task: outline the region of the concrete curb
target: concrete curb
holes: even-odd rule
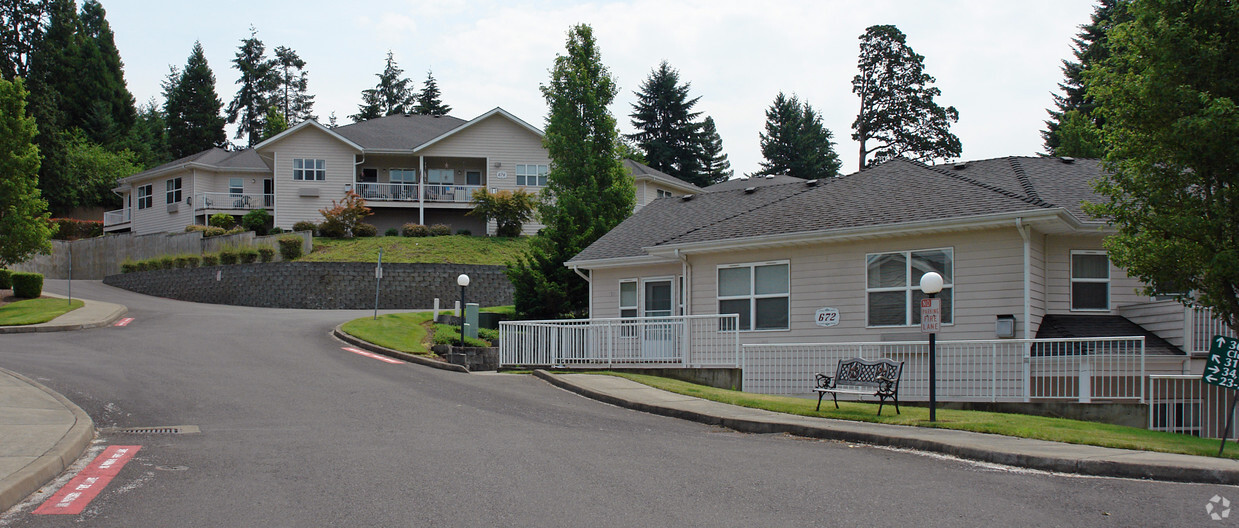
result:
[[[342,331],[342,324],[334,328],[333,334],[336,338],[369,351],[381,354],[408,362],[443,370],[465,373],[470,372],[466,367],[439,361],[416,355],[407,353],[384,347],[359,339]]]
[[[127,313],[127,306],[82,299],[87,304],[78,310],[87,310],[92,303],[97,307],[105,309],[100,317],[89,322],[64,324],[65,323],[57,323],[55,318],[51,321],[34,325],[10,326],[0,326],[0,334],[47,332],[72,331],[104,327],[112,324]],[[74,312],[69,312],[57,318],[62,318]],[[64,298],[62,296],[47,294],[51,296]]]
[[[803,425],[777,420],[778,413],[770,413],[773,419],[767,420],[724,416],[632,401],[596,391],[543,370],[535,370],[534,375],[557,387],[606,403],[644,412],[719,426],[750,433],[785,433],[799,436],[888,446],[946,454],[960,458],[1047,471],[1097,476],[1144,479],[1197,483],[1239,485],[1239,469],[1191,467],[1166,463],[1123,461],[1122,456],[1138,455],[1144,452],[1098,448],[1123,454],[1088,458],[1073,458],[1005,449],[988,449],[925,437],[944,430],[932,429],[920,431],[915,427],[890,425],[885,426],[906,434],[884,434],[879,432],[850,430],[831,426],[830,419],[822,419],[821,425]],[[965,433],[970,435],[995,436],[982,433]]]
[[[74,415],[75,421],[69,431],[44,454],[20,470],[0,480],[0,513],[19,503],[32,493],[49,483],[58,476],[86,451],[94,437],[94,424],[90,417],[80,408],[63,396],[47,387],[19,374],[5,369],[0,369],[6,374],[10,375],[43,391],[57,400]]]

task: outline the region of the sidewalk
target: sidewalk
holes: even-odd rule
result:
[[[7,370],[0,368],[0,512],[6,510],[54,479],[79,457],[89,445],[94,435],[94,424],[87,414],[70,401],[39,383]]]
[[[940,453],[967,459],[1048,471],[1089,475],[1231,485],[1239,484],[1239,460],[1098,447],[951,430],[836,420],[793,415],[730,405],[667,392],[616,376],[581,374],[553,374],[539,369],[534,375],[554,385],[600,401],[631,409],[725,427],[749,433],[785,433],[806,437],[866,443]]]
[[[110,325],[127,313],[127,307],[120,305],[93,300],[77,299],[85,302],[83,307],[69,312],[49,322],[32,325],[12,326],[0,326],[0,334],[17,333],[67,331],[94,328]],[[45,296],[63,298],[65,296],[44,293]]]

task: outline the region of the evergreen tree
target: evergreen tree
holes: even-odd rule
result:
[[[72,90],[65,85],[74,82],[81,44],[78,31],[79,23],[74,0],[51,0],[47,13],[47,22],[41,38],[29,58],[27,107],[38,125],[39,133],[36,138],[40,158],[38,186],[51,211],[57,214],[64,214],[78,204],[62,200],[59,191],[74,188],[73,176],[65,168],[65,155],[64,132],[72,127],[63,108],[66,91]]]
[[[275,106],[269,107],[264,120],[264,129],[261,138],[264,141],[280,133],[289,128],[289,124],[285,119],[280,109]]]
[[[782,174],[805,179],[814,179],[838,176],[841,163],[835,150],[831,132],[823,126],[820,115],[806,102],[801,103],[796,96],[788,97],[780,92],[766,113],[765,131],[760,134],[761,151],[765,159],[761,162],[759,174]]]
[[[685,181],[699,185],[705,184],[703,161],[703,144],[705,139],[701,133],[702,124],[697,120],[701,113],[691,111],[701,97],[688,99],[689,83],[680,84],[678,72],[663,61],[649,76],[635,93],[637,101],[632,104],[631,122],[638,132],[628,135],[644,153],[649,166]]]
[[[1084,86],[1084,72],[1101,63],[1110,55],[1105,39],[1106,31],[1129,18],[1126,13],[1126,2],[1119,0],[1101,0],[1091,17],[1090,23],[1081,26],[1081,30],[1073,40],[1073,55],[1076,61],[1062,60],[1063,81],[1058,85],[1063,94],[1053,94],[1055,108],[1047,110],[1051,118],[1045,122],[1047,128],[1041,132],[1047,155],[1088,158],[1102,157],[1103,152],[1100,134],[1101,123],[1093,111],[1096,105],[1092,97],[1087,96]]]
[[[868,28],[860,38],[859,73],[853,80],[853,91],[861,98],[860,111],[852,126],[852,138],[859,142],[859,167],[864,168],[883,161],[899,157],[925,162],[959,156],[962,150],[959,139],[949,131],[950,125],[958,120],[958,113],[954,107],[940,107],[933,99],[941,93],[939,89],[930,85],[936,80],[923,72],[924,57],[916,53],[907,45],[905,35],[893,25],[876,25]],[[878,145],[870,146],[869,141],[876,141]]]
[[[120,138],[127,136],[136,116],[134,98],[128,90],[123,75],[123,65],[114,41],[113,33],[106,19],[106,12],[97,0],[88,0],[81,6],[78,57],[75,76],[63,85],[64,107],[70,126],[81,128],[92,141],[108,146],[112,145]]]
[[[629,216],[635,206],[633,181],[618,159],[616,121],[607,108],[617,93],[616,82],[603,64],[590,25],[576,25],[568,32],[567,55],[557,55],[552,69],[550,82],[540,88],[550,108],[544,140],[551,162],[548,184],[543,192],[546,200],[540,207],[540,219],[545,226],[532,241],[528,253],[509,269],[508,275],[513,284],[516,310],[522,317],[547,318],[586,313],[588,285],[562,264]]]
[[[706,117],[702,127],[703,142],[702,147],[702,161],[704,180],[699,186],[706,186],[725,181],[734,174],[727,156],[723,151],[722,142],[712,117]]]
[[[274,48],[275,61],[279,82],[278,96],[279,100],[279,109],[285,121],[285,126],[294,125],[302,121],[318,119],[313,114],[312,109],[314,102],[314,96],[308,94],[308,74],[304,69],[306,63],[290,48],[282,46]]]
[[[36,133],[35,121],[26,112],[26,93],[21,77],[11,81],[0,79],[0,241],[0,268],[25,260],[35,253],[47,254],[51,251],[50,238],[52,234],[46,201],[41,198],[37,182],[39,163],[38,151],[33,141]]]
[[[167,123],[164,113],[153,98],[146,103],[138,106],[135,122],[128,135],[121,144],[122,148],[131,151],[134,155],[133,161],[139,166],[140,170],[145,170],[172,160],[167,138]]]
[[[11,80],[17,77],[26,77],[30,66],[30,59],[41,39],[50,6],[50,0],[0,0],[0,78]]]
[[[415,106],[416,95],[410,87],[410,79],[401,77],[404,71],[398,67],[394,59],[393,53],[389,50],[386,60],[384,71],[376,75],[380,80],[375,88],[364,90],[362,94],[363,104],[359,106],[359,113],[349,116],[356,122],[389,115],[411,113]]]
[[[221,113],[222,103],[215,90],[215,78],[209,66],[200,42],[196,42],[183,70],[172,69],[164,86],[165,106],[165,118],[167,122],[167,139],[171,158],[177,159],[215,147],[223,147],[226,143],[225,120]]]
[[[333,129],[338,127],[338,121],[334,111],[329,115],[327,127]]]
[[[425,115],[442,116],[447,115],[451,112],[452,108],[447,105],[442,103],[440,99],[441,94],[436,82],[431,71],[428,70],[427,77],[419,94],[416,95],[416,102],[415,109],[417,114]]]
[[[232,66],[240,72],[240,77],[237,82],[241,86],[228,106],[226,112],[228,124],[237,123],[238,127],[235,139],[246,139],[246,147],[258,143],[263,130],[263,122],[267,109],[272,103],[278,80],[275,70],[275,63],[266,57],[264,44],[257,38],[256,29],[251,26],[251,37],[242,40]]]

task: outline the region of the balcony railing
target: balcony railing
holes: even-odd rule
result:
[[[426,184],[424,187],[425,200],[429,202],[443,202],[468,203],[472,201],[474,192],[484,188],[480,185],[458,185]]]
[[[121,224],[128,223],[131,221],[131,213],[129,208],[104,212],[104,227],[108,227]]]
[[[737,314],[714,315],[539,321],[500,321],[500,364],[504,366],[570,366],[579,368],[648,365],[669,368],[711,366],[740,367]]]
[[[274,207],[274,194],[244,194],[222,193],[199,193],[194,196],[193,210],[241,210],[270,209]]]
[[[354,191],[367,201],[384,202],[419,202],[419,184],[413,183],[354,183]],[[423,201],[439,203],[471,203],[474,193],[485,186],[477,185],[424,184],[420,185]]]

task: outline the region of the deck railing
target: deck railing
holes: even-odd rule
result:
[[[418,202],[418,184],[414,183],[355,183],[355,192],[363,198],[369,201],[385,201]]]
[[[1148,428],[1154,430],[1188,434],[1208,438],[1219,438],[1223,436],[1231,394],[1231,390],[1202,382],[1201,375],[1149,375],[1149,417]]]
[[[483,188],[481,185],[454,185],[432,184],[424,184],[425,201],[430,202],[441,202],[468,203],[472,201],[474,193]]]
[[[240,210],[271,209],[274,205],[274,195],[257,193],[253,194],[240,194],[211,192],[194,194],[193,205],[194,210]]]
[[[711,315],[574,320],[506,321],[500,323],[500,366],[570,366],[587,367],[651,365],[662,367],[739,367],[740,351],[737,327],[738,315]]]
[[[1095,399],[1144,401],[1145,350],[1143,337],[1055,339],[1054,340],[1018,339],[971,341],[939,341],[936,346],[937,366],[936,396],[941,401],[972,401],[1013,402],[1050,399],[1089,402]],[[743,346],[743,391],[770,394],[807,394],[811,392],[815,372],[833,373],[840,359],[859,357],[868,359],[887,358],[905,362],[900,382],[900,398],[911,401],[928,400],[928,343],[919,342],[878,342],[823,344],[756,344]]]
[[[130,222],[131,220],[131,214],[130,209],[126,208],[112,211],[108,211],[104,213],[104,227],[108,227]]]
[[[1220,335],[1232,338],[1239,337],[1233,332],[1220,320],[1215,317],[1211,308],[1187,308],[1187,326],[1185,330],[1188,353],[1208,353],[1213,336]]]

